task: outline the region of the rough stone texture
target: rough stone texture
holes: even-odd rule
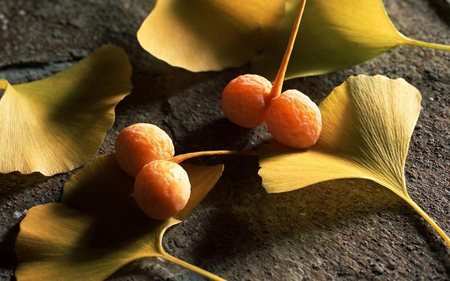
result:
[[[284,194],[267,194],[261,185],[256,158],[228,156],[196,159],[193,163],[205,165],[225,163],[225,172],[218,184],[187,220],[167,233],[162,243],[169,253],[230,280],[450,280],[450,252],[442,240],[427,223],[406,204],[389,191],[372,183],[360,180],[325,183]],[[270,138],[264,126],[251,130],[239,128],[226,120],[220,110],[219,101],[221,91],[228,81],[240,74],[248,72],[247,67],[216,72],[195,74],[169,67],[143,51],[136,40],[135,34],[140,24],[154,5],[153,1],[136,0],[96,1],[43,0],[39,1],[3,0],[0,6],[0,76],[13,84],[36,80],[59,72],[103,44],[112,43],[125,49],[134,65],[134,91],[117,106],[116,122],[108,133],[98,154],[113,152],[114,138],[123,127],[138,122],[150,122],[159,125],[172,136],[178,153],[215,149],[256,149]],[[331,74],[288,81],[286,87],[300,89],[318,103],[336,86],[340,85],[348,76],[358,74],[382,74],[393,78],[402,77],[419,89],[423,96],[423,108],[413,136],[405,170],[410,196],[450,235],[450,53],[412,47],[400,47],[362,65]],[[0,175],[0,280],[12,280],[16,263],[14,244],[21,220],[31,206],[59,201],[63,185],[74,172],[47,178],[38,174],[22,175],[15,173]],[[437,6],[424,0],[390,0],[384,2],[394,23],[402,33],[413,38],[450,45],[450,26],[439,15]],[[200,276],[166,261],[148,258],[133,262],[116,273],[109,280],[203,280]]]

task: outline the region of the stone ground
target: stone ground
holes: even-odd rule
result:
[[[225,172],[216,186],[197,209],[185,222],[169,231],[162,242],[169,253],[230,280],[450,280],[450,253],[443,241],[419,215],[388,190],[368,182],[357,180],[343,184],[321,184],[285,194],[266,194],[257,175],[258,161],[251,157],[227,157],[198,158],[195,163],[203,165],[225,163]],[[231,78],[248,71],[247,66],[220,72],[194,74],[168,66],[144,52],[136,41],[135,34],[140,24],[153,7],[153,1],[135,0],[100,1],[90,0],[44,0],[38,1],[2,0],[0,7],[0,76],[13,84],[36,80],[61,71],[103,44],[115,44],[125,49],[134,67],[134,91],[117,106],[116,120],[98,154],[113,152],[114,139],[122,128],[135,122],[150,122],[161,126],[172,136],[178,153],[215,149],[256,149],[269,139],[265,126],[251,130],[239,128],[226,120],[218,107],[221,90]],[[335,86],[340,85],[348,76],[358,74],[382,74],[393,78],[402,77],[419,89],[423,96],[423,109],[413,135],[406,167],[407,184],[411,197],[450,235],[450,53],[412,47],[400,47],[362,65],[327,75],[290,80],[287,87],[301,89],[319,103]],[[36,205],[60,201],[62,186],[73,172],[48,178],[38,175],[21,175],[16,173],[0,175],[0,280],[13,280],[16,261],[13,244],[26,210]],[[450,44],[450,25],[442,16],[442,8],[425,0],[385,0],[388,12],[397,28],[407,36],[437,43]],[[203,280],[200,276],[180,267],[161,260],[148,258],[134,262],[116,273],[109,280]]]

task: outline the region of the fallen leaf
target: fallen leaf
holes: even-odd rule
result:
[[[395,47],[402,45],[411,45],[450,51],[450,46],[430,43],[408,38],[399,32],[392,23],[383,5],[382,0],[335,0],[331,1],[317,0],[311,0],[307,2],[304,14],[288,69],[286,75],[286,79],[303,76],[318,75],[339,70],[363,63]],[[271,43],[258,55],[252,59],[251,64],[253,71],[264,76],[270,80],[274,80],[285,50],[300,1],[296,0],[286,0],[286,15],[280,22],[278,29]]]
[[[119,168],[114,153],[96,158],[70,179],[64,187],[62,203],[52,203],[31,208],[21,223],[15,249],[18,257],[17,280],[60,280],[70,278],[70,280],[103,280],[128,263],[142,257],[160,257],[177,263],[214,280],[221,280],[221,278],[167,254],[161,244],[164,233],[170,227],[179,223],[187,217],[212,188],[220,177],[223,170],[223,165],[210,167],[183,165],[191,180],[192,194],[185,209],[176,216],[167,220],[154,220],[147,217],[139,209],[132,196],[134,180]]]
[[[240,66],[246,63],[254,56],[269,42],[278,23],[284,13],[284,1],[276,0],[267,1],[251,0],[246,1],[210,0],[183,1],[177,0],[159,0],[150,14],[145,20],[137,33],[137,37],[142,47],[156,57],[165,61],[173,66],[181,67],[194,72],[213,70],[221,70],[227,67]]]
[[[240,67],[250,60],[253,72],[262,75],[270,80],[274,79],[283,56],[298,8],[300,0],[272,1],[253,1],[238,2],[217,0],[213,1],[198,0],[189,2],[173,0],[157,1],[156,6],[142,24],[137,34],[141,46],[151,54],[173,66],[181,67],[193,72],[219,70],[229,67]],[[383,5],[382,0],[363,0],[359,1],[345,0],[326,1],[322,0],[308,0],[286,78],[317,75],[335,71],[365,62],[395,47],[402,45],[410,45],[450,51],[450,46],[426,42],[409,38],[400,33],[392,23]]]
[[[106,132],[114,122],[114,109],[117,103],[125,97],[132,89],[131,78],[131,66],[126,55],[122,49],[114,46],[104,46],[70,68],[53,76],[38,81],[17,85],[11,85],[5,80],[0,80],[0,89],[5,89],[0,101],[0,173],[6,173],[18,171],[24,174],[35,172],[48,176],[69,171],[87,163],[94,155],[102,144]]]
[[[406,201],[430,223],[450,247],[450,239],[441,229],[408,195],[404,174],[404,166],[409,146],[409,142],[420,112],[421,95],[417,89],[402,79],[392,79],[382,76],[371,77],[360,75],[355,77],[351,77],[340,86],[335,88],[330,94],[319,106],[322,113],[323,129],[317,144],[305,150],[299,150],[291,149],[275,143],[265,145],[261,150],[259,174],[262,178],[265,189],[270,193],[286,192],[309,186],[316,183],[339,179],[352,178],[359,178],[371,180],[389,189]]]

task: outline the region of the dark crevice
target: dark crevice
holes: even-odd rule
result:
[[[37,68],[42,68],[49,65],[49,63],[39,62],[23,62],[25,63],[20,63],[8,65],[5,65],[0,67],[0,71],[4,71],[12,69],[18,69]]]
[[[16,84],[20,84],[32,81],[43,79],[65,70],[73,65],[74,61],[66,61],[58,61],[46,63],[36,62],[32,62],[18,63],[7,65],[0,67],[0,79],[6,79],[12,85]]]
[[[450,25],[450,0],[429,0],[430,6],[435,9],[436,13],[448,24]]]
[[[8,65],[0,66],[0,71],[5,71],[13,69],[15,70],[26,69],[36,69],[48,67],[48,66],[61,64],[68,63],[75,63],[79,61],[78,59],[73,59],[75,60],[64,60],[48,62],[25,62],[12,64]]]

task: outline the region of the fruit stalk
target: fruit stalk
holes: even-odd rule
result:
[[[225,279],[223,279],[207,271],[195,266],[168,254],[164,252],[162,256],[162,258],[175,263],[195,272],[203,276],[215,281],[225,281]]]
[[[270,98],[273,99],[277,97],[281,94],[282,90],[283,83],[288,64],[293,48],[296,38],[300,24],[301,20],[306,4],[306,0],[302,0],[300,4],[299,8],[293,27],[287,47],[281,64],[271,90],[270,94]]]
[[[408,203],[431,225],[436,232],[440,235],[447,245],[449,248],[450,246],[450,238],[432,218],[428,216],[428,214],[424,211],[408,196],[400,196]]]
[[[423,41],[406,38],[408,39],[407,44],[414,46],[417,46],[427,48],[444,51],[450,51],[450,46],[448,45],[433,43],[431,43]]]
[[[191,158],[204,156],[223,155],[242,155],[259,156],[259,151],[245,151],[225,150],[215,150],[211,151],[204,151],[194,152],[183,154],[178,155],[169,160],[176,163],[180,163],[186,160]]]

